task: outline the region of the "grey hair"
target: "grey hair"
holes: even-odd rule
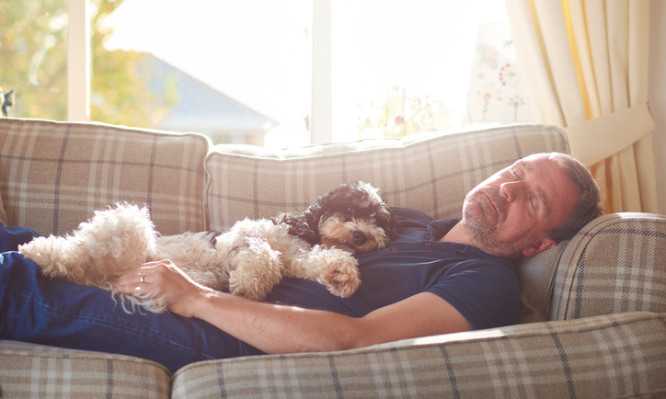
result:
[[[570,239],[582,229],[587,224],[603,214],[603,210],[599,187],[588,169],[580,161],[565,153],[553,153],[541,154],[561,164],[566,170],[569,176],[577,188],[579,193],[579,198],[573,210],[566,221],[563,224],[552,229],[547,233],[548,237],[557,242]]]

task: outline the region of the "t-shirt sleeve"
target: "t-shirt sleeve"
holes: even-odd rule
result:
[[[456,270],[440,278],[428,291],[438,295],[459,311],[475,329],[483,329],[515,324],[520,310],[520,286],[516,273],[509,266],[490,260],[471,260],[462,262],[456,266]]]

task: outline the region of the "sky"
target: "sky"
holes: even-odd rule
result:
[[[308,113],[310,101],[311,37],[312,0],[187,0],[126,0],[105,22],[116,30],[106,47],[148,51],[251,107],[279,121],[300,120]],[[333,0],[332,27],[334,111],[342,122],[340,130],[345,129],[344,123],[353,123],[352,114],[360,98],[381,97],[393,86],[408,87],[412,95],[431,94],[454,108],[464,102],[474,53],[474,42],[480,23],[507,22],[503,0],[444,1],[440,0]]]

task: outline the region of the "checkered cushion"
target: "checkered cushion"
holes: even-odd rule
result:
[[[225,230],[237,220],[244,218],[270,217],[282,211],[300,211],[319,196],[344,183],[361,180],[371,183],[379,188],[385,201],[390,205],[418,209],[437,218],[459,217],[465,193],[497,170],[526,155],[537,152],[569,152],[564,134],[558,128],[538,125],[518,125],[507,127],[453,134],[418,135],[397,139],[370,140],[347,144],[321,145],[298,149],[272,152],[252,147],[218,145],[205,159],[205,168],[210,177],[205,190],[211,229]]]
[[[535,256],[524,258],[521,263],[518,269],[519,280],[520,278],[522,308],[519,317],[519,323],[537,322],[550,320],[550,314],[551,302],[555,271],[559,261],[568,241],[563,241],[556,246]]]
[[[0,195],[0,222],[6,225],[7,225],[7,217],[3,202],[2,203],[2,198]]]
[[[10,341],[0,340],[0,398],[58,398],[62,397],[77,398],[170,398],[171,375],[167,369],[156,363],[146,360],[125,356],[65,349]]]
[[[588,224],[566,247],[555,275],[551,314],[550,319],[562,320],[604,314],[637,311],[666,312],[666,216],[641,213],[620,213],[605,215]]]
[[[189,230],[199,231],[205,228],[202,194],[204,175],[202,164],[210,143],[204,136],[196,134],[171,134],[92,123],[63,123],[35,120],[0,119],[0,195],[4,201],[9,223],[32,228],[41,234],[62,234],[68,232],[93,215],[94,210],[122,201],[149,205],[157,229],[165,235]]]
[[[445,335],[407,341],[347,352],[254,357],[238,359],[202,362],[187,366],[175,373],[172,398],[220,397],[249,398],[265,397],[370,398],[403,398],[407,397],[468,398],[502,397],[508,398],[639,397],[643,394],[666,395],[666,327],[664,316],[648,313],[630,313],[563,322],[536,323],[468,333]]]

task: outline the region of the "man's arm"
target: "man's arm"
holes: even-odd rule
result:
[[[120,277],[116,283],[123,293],[136,292],[138,287],[141,293],[149,293],[156,296],[164,296],[171,311],[187,317],[195,317],[206,321],[235,337],[267,353],[284,353],[325,351],[355,348],[407,338],[470,330],[471,326],[458,311],[438,296],[427,292],[418,294],[399,302],[376,310],[359,319],[331,312],[257,302],[206,288],[195,283],[169,261],[147,263],[139,270],[146,273],[145,283],[138,285],[138,270]]]

